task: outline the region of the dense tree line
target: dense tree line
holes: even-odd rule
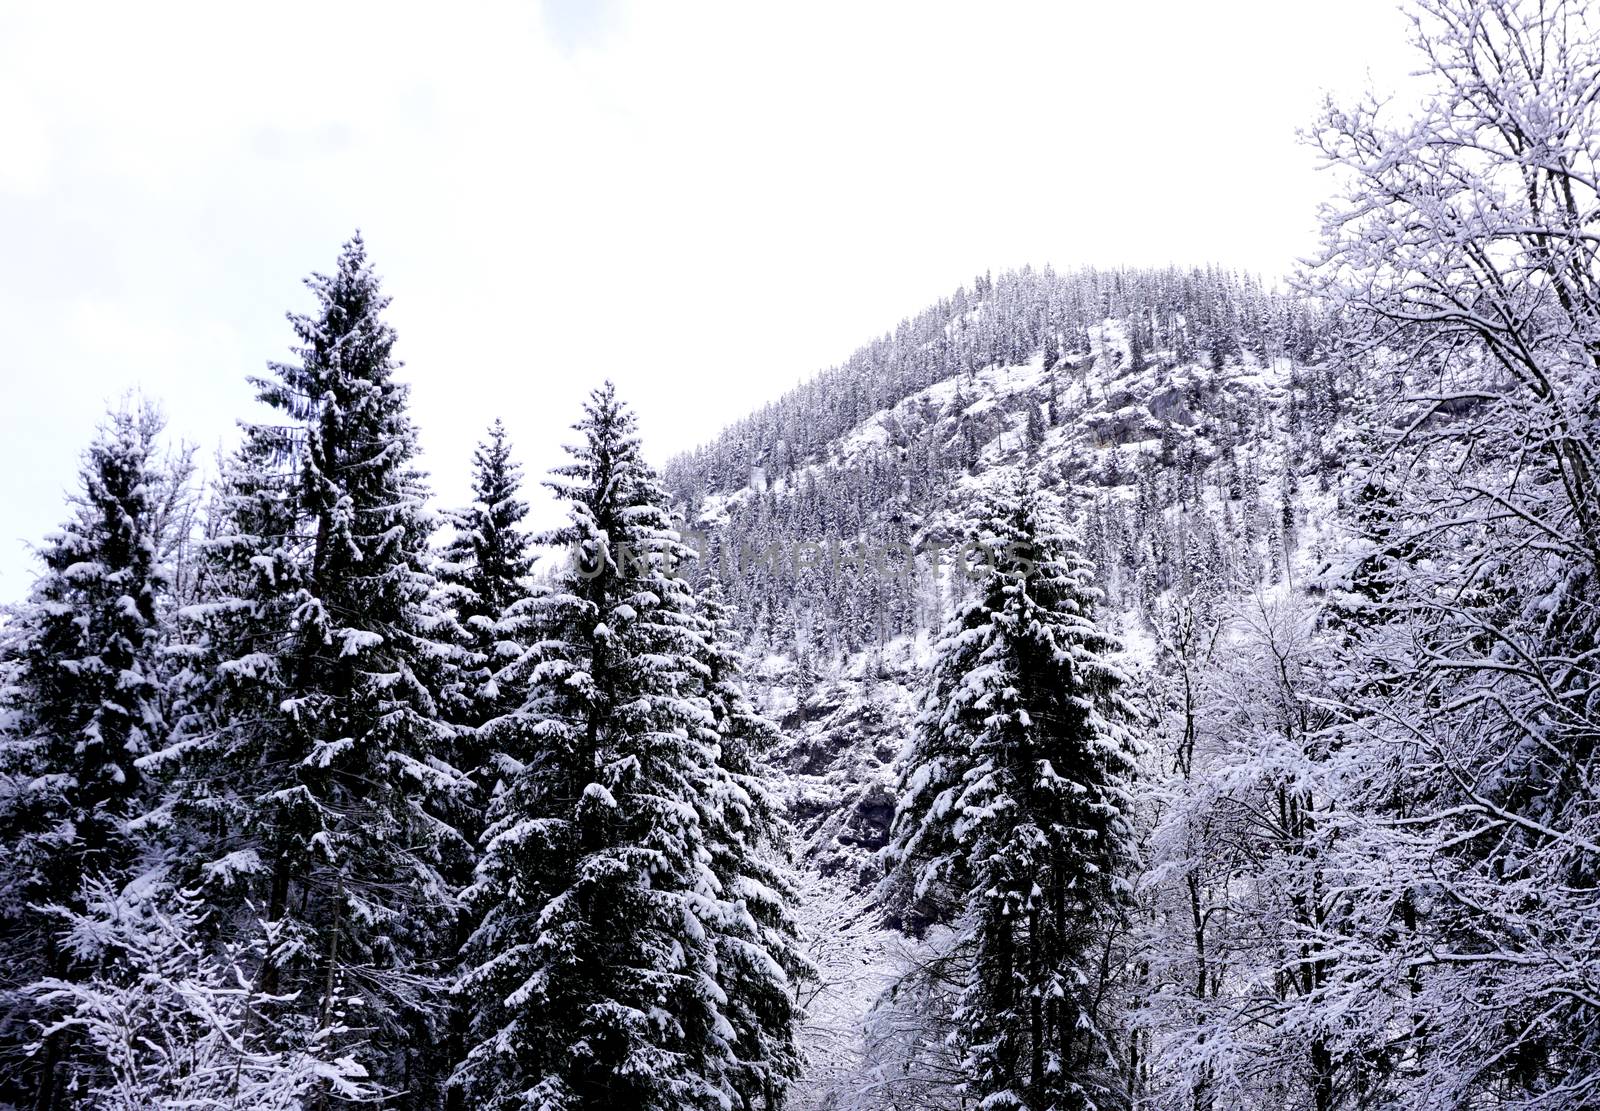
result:
[[[449,541],[438,550],[380,286],[358,236],[345,246],[334,274],[309,279],[316,311],[289,318],[300,343],[256,385],[275,422],[249,424],[200,513],[181,513],[189,471],[157,454],[158,420],[142,409],[114,412],[86,454],[73,517],[43,551],[44,574],[4,627],[5,714],[0,742],[4,976],[0,1082],[9,1103],[38,1108],[299,1107],[370,1101],[396,1107],[499,1106],[562,1108],[780,1108],[797,1073],[795,987],[808,973],[790,912],[783,818],[761,782],[772,730],[745,698],[725,607],[690,588],[659,484],[642,459],[632,416],[608,386],[594,394],[554,488],[571,509],[571,526],[546,539],[566,562],[536,584],[516,465],[498,424],[476,453],[473,504],[449,515]]]

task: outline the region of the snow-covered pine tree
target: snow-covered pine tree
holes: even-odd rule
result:
[[[549,485],[569,503],[569,524],[545,539],[567,551],[570,563],[533,606],[539,638],[530,657],[531,696],[520,710],[496,722],[489,732],[505,784],[492,806],[477,882],[468,894],[483,913],[458,989],[474,1007],[473,1045],[456,1076],[475,1107],[589,1111],[622,1107],[644,1111],[721,1108],[730,1097],[734,1031],[723,1011],[715,930],[731,909],[718,895],[700,815],[702,786],[715,774],[715,753],[705,736],[713,721],[700,689],[705,680],[706,639],[678,564],[691,554],[669,526],[663,490],[641,456],[635,420],[608,384],[593,393],[576,428],[582,438]]]
[[[728,1076],[741,1110],[781,1108],[785,1091],[801,1070],[795,1034],[801,1017],[795,998],[795,987],[816,973],[802,949],[797,924],[790,910],[799,897],[787,866],[790,834],[781,803],[766,786],[772,773],[763,756],[777,740],[777,728],[754,709],[741,682],[742,662],[733,648],[732,618],[714,582],[702,590],[699,613],[705,623],[704,694],[712,714],[710,738],[718,754],[702,803],[712,870],[731,912],[717,923],[718,978],[726,998],[725,1013],[734,1030],[732,1049],[735,1062]]]
[[[495,420],[474,451],[472,463],[472,504],[444,515],[453,532],[437,563],[440,601],[452,620],[451,637],[463,653],[439,699],[443,715],[456,727],[452,762],[474,781],[473,794],[460,799],[450,812],[451,823],[475,850],[486,827],[484,816],[500,774],[490,758],[485,726],[523,704],[526,684],[511,677],[526,651],[530,570],[533,562],[529,538],[520,528],[528,509],[521,495],[522,469],[514,462],[503,422]],[[452,1070],[464,1056],[471,1016],[466,999],[451,998],[446,1051]],[[459,890],[473,882],[475,852],[453,855],[446,872]],[[473,907],[459,906],[452,949],[457,958],[478,924]],[[446,1105],[454,1111],[465,1106],[462,1086],[449,1087]]]
[[[0,716],[0,1099],[47,1110],[58,1106],[78,1069],[69,1030],[54,1031],[32,1055],[24,1048],[39,1036],[27,985],[43,977],[72,980],[83,971],[37,906],[82,907],[82,885],[94,878],[118,887],[127,880],[139,854],[138,840],[127,827],[139,808],[142,782],[139,759],[163,741],[161,684],[156,664],[158,599],[165,583],[157,559],[155,441],[162,423],[153,409],[125,409],[112,413],[85,454],[71,518],[40,552],[44,567],[28,602],[14,611],[3,648],[5,683]]]
[[[1029,394],[1026,398],[1027,406],[1025,416],[1025,440],[1029,457],[1033,458],[1045,435],[1045,426],[1038,400]]]
[[[511,459],[511,447],[502,421],[495,420],[473,454],[473,501],[469,506],[444,514],[454,533],[440,556],[437,572],[443,599],[456,620],[469,657],[459,665],[453,686],[441,699],[449,719],[474,728],[522,703],[518,690],[506,688],[499,674],[518,655],[519,631],[526,620],[521,611],[530,591],[526,580],[533,564],[528,536],[520,529],[528,508],[521,496],[522,469]],[[462,763],[463,770],[474,771],[476,760]]]
[[[455,893],[440,871],[441,854],[458,836],[437,816],[466,780],[443,758],[450,740],[432,695],[453,650],[438,642],[426,545],[431,529],[404,387],[395,377],[394,331],[380,316],[387,303],[359,235],[344,245],[335,274],[308,279],[319,311],[289,318],[301,343],[294,363],[272,364],[273,377],[257,380],[260,400],[287,418],[285,425],[250,424],[223,487],[222,523],[206,554],[207,597],[188,612],[196,626],[191,665],[198,687],[172,750],[187,781],[179,808],[213,898],[246,918],[260,913],[284,939],[262,972],[262,991],[290,1001],[272,1019],[315,1039],[337,1009],[354,996],[371,1043],[365,1061],[378,1083],[404,1091],[411,1106],[425,1106],[447,1066],[431,1047]]]
[[[1012,474],[989,484],[980,498],[968,540],[987,572],[947,625],[904,773],[883,891],[893,906],[960,921],[973,949],[972,974],[957,1013],[968,1095],[984,1108],[1073,1109],[1116,1107],[1126,1101],[1116,1067],[1112,935],[1124,918],[1129,900],[1126,876],[1136,857],[1130,823],[1136,744],[1124,724],[1133,714],[1119,692],[1124,680],[1109,658],[1115,643],[1095,626],[1091,565],[1075,549],[1049,496],[1029,477]]]

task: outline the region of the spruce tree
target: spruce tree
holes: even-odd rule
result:
[[[459,988],[474,1010],[473,1045],[456,1076],[475,1107],[592,1111],[620,1107],[649,1111],[721,1107],[729,1097],[733,1030],[718,980],[716,929],[730,908],[719,898],[702,821],[701,793],[715,773],[715,754],[705,735],[713,722],[704,698],[706,642],[678,564],[690,554],[669,527],[662,489],[642,458],[633,417],[608,385],[593,393],[576,428],[583,438],[550,484],[569,506],[569,524],[545,539],[568,553],[570,563],[533,607],[539,639],[530,659],[531,692],[526,704],[492,731],[505,784],[492,806],[477,882],[469,894],[482,913]]]
[[[521,705],[527,690],[515,671],[526,651],[529,587],[527,579],[533,563],[528,537],[520,529],[528,508],[521,496],[521,470],[511,459],[511,448],[502,422],[495,420],[473,454],[472,504],[445,515],[454,533],[438,560],[439,596],[451,619],[450,634],[462,654],[441,697],[441,712],[456,727],[452,761],[473,780],[474,790],[450,810],[451,824],[464,836],[470,849],[479,843],[485,828],[484,814],[501,775],[490,755],[489,735],[498,719]],[[453,1070],[465,1054],[471,1016],[465,1000],[452,996],[445,1052]],[[457,958],[479,923],[473,907],[460,905],[451,948]],[[452,856],[447,870],[453,885],[462,890],[472,884],[475,854],[469,852]],[[463,1087],[454,1084],[447,1092],[447,1107],[465,1108]]]
[[[458,624],[457,634],[467,654],[444,701],[444,712],[454,721],[474,728],[521,704],[517,690],[508,688],[500,674],[519,652],[519,631],[524,621],[522,611],[529,594],[527,579],[532,566],[530,543],[521,526],[528,508],[521,496],[521,469],[511,459],[511,448],[502,421],[495,420],[473,454],[473,501],[469,506],[444,514],[454,533],[441,554],[437,570],[442,598]],[[476,761],[463,765],[465,771],[476,769]]]
[[[1043,442],[1045,434],[1045,425],[1038,400],[1030,394],[1026,395],[1027,407],[1025,417],[1025,442],[1027,454],[1030,459],[1035,457],[1039,446]]]
[[[1107,934],[1126,911],[1127,874],[1135,855],[1129,823],[1134,757],[1120,675],[1108,658],[1116,645],[1094,625],[1092,569],[1071,543],[1049,497],[1029,479],[1014,476],[987,489],[968,536],[988,567],[984,580],[952,617],[941,643],[904,775],[884,889],[890,908],[958,922],[967,933],[974,964],[957,1013],[968,1095],[985,1108],[1078,1109],[1118,1105],[1112,1057],[1116,1021],[1107,994]]]
[[[224,481],[220,526],[206,550],[207,600],[191,609],[196,635],[190,646],[195,692],[174,752],[188,781],[181,807],[204,879],[226,912],[264,916],[282,943],[265,958],[261,982],[266,993],[291,999],[272,1019],[317,1043],[347,1004],[356,1007],[371,1044],[359,1053],[380,1083],[403,1092],[409,1106],[427,1106],[445,1064],[433,1059],[432,1041],[454,893],[441,871],[441,858],[458,838],[439,815],[466,783],[444,758],[450,735],[439,719],[433,689],[446,677],[451,649],[437,640],[427,545],[431,529],[405,387],[396,377],[395,332],[381,317],[387,303],[359,235],[344,245],[335,274],[308,279],[318,312],[289,318],[300,341],[294,363],[273,363],[257,394],[285,423],[251,425]]]
[[[1129,369],[1134,372],[1140,372],[1146,368],[1147,362],[1144,332],[1146,321],[1136,315],[1127,319],[1127,330],[1129,361]]]
[[[144,775],[140,761],[164,738],[162,686],[157,666],[159,599],[164,587],[155,501],[160,485],[153,456],[161,422],[153,410],[113,412],[85,454],[71,518],[40,552],[44,567],[28,602],[13,612],[0,659],[6,673],[0,716],[0,1067],[0,1099],[44,1109],[61,1106],[79,1068],[67,1030],[53,1032],[32,1056],[25,1049],[39,1035],[26,987],[44,977],[71,982],[83,972],[40,907],[82,910],[84,886],[92,881],[117,889],[131,877],[140,849],[128,822],[138,814]]]

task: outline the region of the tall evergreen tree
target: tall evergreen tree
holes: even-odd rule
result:
[[[72,517],[41,551],[44,568],[28,602],[13,613],[0,661],[6,672],[0,725],[0,1009],[0,1099],[44,1109],[61,1106],[78,1070],[66,1030],[55,1032],[32,1057],[24,1050],[39,1034],[25,987],[42,976],[71,981],[80,970],[39,906],[82,910],[84,885],[91,880],[118,888],[129,879],[139,848],[127,822],[138,813],[143,777],[140,761],[163,737],[161,684],[156,664],[158,641],[157,606],[165,581],[156,556],[160,545],[155,509],[160,485],[153,453],[162,422],[152,410],[113,412],[85,454]]]
[[[1108,992],[1108,936],[1125,912],[1134,849],[1129,822],[1134,753],[1121,677],[1108,657],[1116,645],[1093,622],[1092,569],[1072,545],[1049,497],[1030,478],[1014,476],[987,488],[968,537],[990,568],[981,585],[950,619],[935,663],[895,818],[885,890],[891,905],[957,920],[967,932],[973,953],[972,972],[958,1011],[968,1093],[984,1108],[1073,1109],[1119,1105],[1113,1062],[1116,1019]]]
[[[1037,399],[1030,394],[1026,395],[1027,407],[1025,417],[1025,442],[1028,455],[1032,458],[1043,441],[1045,434],[1045,426]]]
[[[1147,321],[1139,317],[1132,317],[1127,322],[1127,330],[1129,361],[1129,369],[1135,373],[1144,370],[1147,364],[1146,343],[1144,330],[1147,326]]]
[[[523,708],[491,729],[507,784],[495,800],[472,898],[484,915],[468,949],[470,965],[458,988],[474,1006],[473,1046],[457,1075],[477,1107],[573,1111],[620,1107],[650,1111],[721,1107],[729,1097],[733,1029],[723,1011],[715,932],[730,908],[718,895],[699,802],[715,771],[715,753],[704,734],[714,724],[704,698],[706,642],[678,564],[690,554],[670,529],[661,488],[640,454],[634,419],[609,384],[592,395],[576,428],[583,438],[549,485],[569,503],[569,524],[545,539],[569,552],[569,566],[534,606],[539,638],[529,660],[532,693]]]
[[[431,691],[443,676],[451,651],[437,640],[426,546],[431,529],[404,387],[396,378],[395,332],[381,317],[387,303],[359,235],[344,245],[335,274],[306,281],[319,302],[316,315],[292,315],[298,361],[272,365],[272,377],[257,380],[260,400],[287,419],[285,425],[250,424],[223,487],[223,524],[207,551],[208,599],[191,610],[199,634],[191,648],[199,688],[173,750],[190,782],[182,806],[206,878],[236,912],[265,915],[282,944],[266,956],[262,982],[267,993],[292,999],[274,1019],[315,1040],[346,1004],[356,1003],[372,1044],[366,1055],[373,1074],[414,1106],[428,1105],[444,1063],[432,1059],[432,1029],[454,895],[439,866],[456,835],[437,815],[465,782],[443,757],[449,739]]]
[[[454,533],[438,561],[441,600],[452,620],[451,637],[463,654],[441,696],[441,712],[456,727],[452,762],[474,780],[474,791],[450,810],[451,823],[475,848],[486,827],[484,813],[500,778],[500,769],[489,757],[488,733],[496,719],[521,706],[527,685],[513,676],[526,649],[530,591],[527,579],[533,563],[529,539],[520,527],[528,508],[521,496],[521,470],[513,461],[504,425],[496,419],[473,454],[473,503],[446,515]],[[465,1054],[472,1013],[463,998],[452,996],[445,1051],[453,1069]],[[458,956],[479,923],[473,907],[464,903],[459,907],[452,948]],[[476,854],[469,852],[452,856],[447,873],[459,890],[472,884]],[[465,1089],[455,1084],[447,1091],[447,1106],[453,1110],[465,1107]]]
[[[473,502],[445,516],[454,533],[441,555],[437,572],[444,601],[455,618],[468,655],[455,676],[456,682],[445,699],[445,713],[454,721],[475,727],[521,704],[517,690],[506,687],[499,674],[518,652],[518,631],[523,622],[523,604],[529,596],[527,580],[532,564],[530,542],[520,528],[529,508],[521,496],[522,469],[511,459],[511,448],[503,423],[496,419],[473,455]]]

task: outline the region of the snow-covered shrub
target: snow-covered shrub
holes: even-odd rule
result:
[[[305,1029],[265,1020],[263,1010],[285,1001],[260,990],[256,976],[281,943],[279,925],[256,920],[252,934],[215,946],[207,942],[204,904],[197,893],[176,889],[158,877],[147,877],[120,891],[99,880],[86,884],[83,912],[49,908],[61,924],[61,942],[79,964],[96,971],[75,981],[54,978],[38,981],[28,989],[49,1019],[40,1037],[64,1031],[78,1048],[80,1105],[99,1111],[202,1111],[225,1108],[258,1111],[297,1111],[321,1088],[345,1101],[374,1100],[379,1093],[366,1082],[366,1069],[349,1056],[334,1057],[327,1049],[335,1037],[346,1033],[343,1014],[329,1013],[317,1028]]]

